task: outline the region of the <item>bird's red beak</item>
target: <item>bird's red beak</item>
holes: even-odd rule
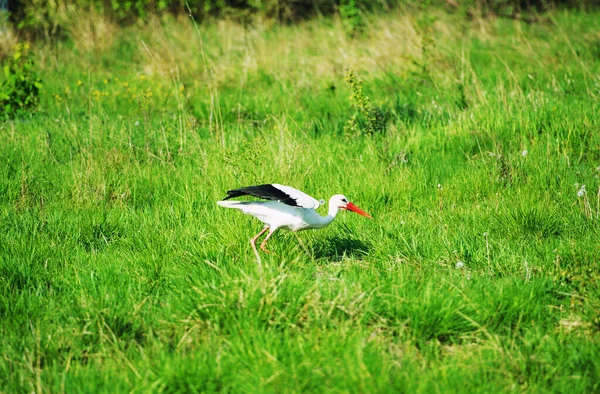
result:
[[[372,219],[372,217],[364,211],[351,202],[348,202],[343,208],[354,212],[358,214]]]

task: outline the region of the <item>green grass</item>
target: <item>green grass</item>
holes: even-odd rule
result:
[[[247,29],[225,22],[197,28],[185,20],[164,20],[120,30],[106,22],[88,28],[89,18],[73,23],[73,39],[34,48],[44,85],[39,113],[0,126],[0,392],[510,392],[596,392],[600,390],[600,272],[600,181],[600,14],[556,11],[548,16],[552,23],[525,24],[515,20],[468,20],[442,13],[425,29],[420,15],[393,14],[369,18],[363,35],[350,40],[338,20],[323,19],[288,27],[258,25]],[[373,221],[345,212],[328,228],[313,232],[275,234],[260,270],[248,241],[262,226],[252,218],[216,206],[228,189],[265,182],[288,184],[324,200],[341,192],[374,217]],[[368,136],[343,131],[347,121],[355,112],[344,76],[346,66],[361,76],[365,93],[388,120],[386,132]]]

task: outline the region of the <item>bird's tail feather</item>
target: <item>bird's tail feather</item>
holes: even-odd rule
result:
[[[239,201],[217,201],[217,204],[223,207],[230,208],[241,208],[241,206],[243,206],[245,202]]]

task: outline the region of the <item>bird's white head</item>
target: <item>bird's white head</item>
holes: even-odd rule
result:
[[[372,218],[371,216],[357,206],[351,202],[344,195],[339,194],[332,196],[329,202],[330,206],[333,206],[343,210],[349,210],[359,214],[368,218]]]

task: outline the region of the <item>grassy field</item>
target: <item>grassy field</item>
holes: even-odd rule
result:
[[[165,19],[127,29],[84,17],[73,20],[69,40],[33,45],[44,86],[37,115],[0,123],[0,392],[420,392],[600,392],[600,14],[556,11],[534,24],[505,19],[466,19],[457,15],[397,12],[366,18],[364,32],[352,38],[341,20],[321,19],[294,26],[274,26],[260,21],[250,28],[224,22],[198,27],[186,20]],[[215,204],[231,188],[267,182],[287,183],[323,200],[341,192],[374,217],[373,221],[344,211],[329,228],[313,232],[275,234],[260,268],[247,241],[262,228],[258,221]],[[344,80],[350,69],[361,78],[352,85]]]

